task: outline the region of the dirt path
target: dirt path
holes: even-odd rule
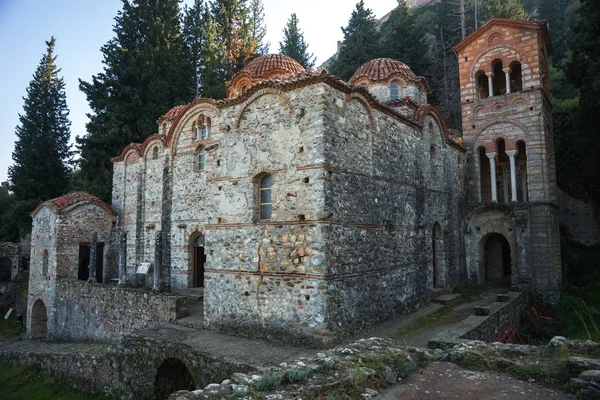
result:
[[[449,399],[472,400],[561,400],[574,399],[575,397],[560,390],[549,388],[535,382],[524,382],[501,373],[469,371],[450,363],[440,362],[435,362],[430,364],[423,370],[415,374],[400,384],[394,386],[375,398],[379,400],[436,400]]]

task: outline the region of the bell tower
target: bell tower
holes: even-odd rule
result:
[[[464,146],[467,150],[466,175],[466,193],[468,204],[467,227],[467,270],[471,280],[481,283],[498,280],[513,284],[529,284],[538,300],[552,303],[557,299],[561,278],[560,241],[557,218],[555,164],[552,128],[552,110],[548,71],[548,57],[553,53],[546,22],[522,21],[494,18],[483,25],[455,47],[459,59],[460,89]]]

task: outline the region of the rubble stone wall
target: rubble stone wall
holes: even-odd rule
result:
[[[186,302],[184,297],[174,295],[144,291],[136,289],[119,287],[114,285],[92,284],[75,279],[56,279],[56,299],[53,310],[54,316],[49,325],[49,337],[75,340],[114,340],[135,330],[171,322],[186,315]]]

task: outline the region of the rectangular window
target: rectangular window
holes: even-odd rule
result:
[[[271,175],[266,175],[261,179],[259,189],[259,219],[264,220],[271,219],[272,211],[271,186]]]

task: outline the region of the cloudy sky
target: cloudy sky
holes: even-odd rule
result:
[[[78,79],[89,81],[92,75],[102,71],[100,47],[113,37],[114,18],[122,4],[122,0],[0,0],[0,91],[0,181],[7,180],[7,168],[11,164],[15,138],[14,132],[18,122],[18,115],[23,109],[23,96],[35,70],[46,48],[45,43],[53,34],[57,41],[55,51],[58,56],[57,63],[65,80],[68,105],[70,112],[72,138],[84,135],[89,108],[84,95],[78,90]],[[346,25],[357,0],[263,0],[267,30],[267,40],[271,45],[270,52],[277,52],[284,25],[291,13],[296,13],[310,50],[317,58],[317,66],[335,52],[337,41],[344,38],[340,28]],[[372,9],[377,18],[383,16],[395,7],[397,0],[365,0],[366,6]]]

